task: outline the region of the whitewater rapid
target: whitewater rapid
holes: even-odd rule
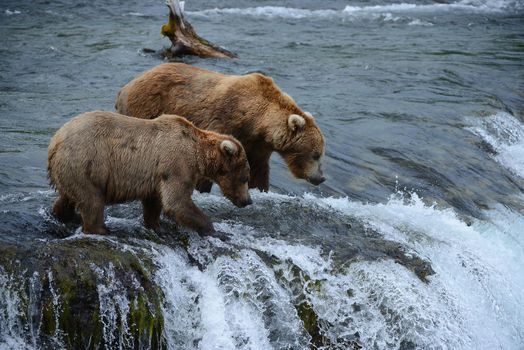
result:
[[[303,208],[323,207],[343,217],[356,218],[386,237],[409,247],[413,253],[429,261],[435,272],[425,284],[412,271],[390,259],[358,260],[339,265],[330,253],[321,247],[275,237],[248,225],[228,220],[217,223],[217,229],[227,234],[231,240],[224,242],[215,238],[202,239],[195,234],[190,235],[187,250],[157,244],[142,240],[122,242],[116,237],[88,236],[79,233],[68,240],[105,240],[119,248],[144,253],[151,257],[157,267],[153,277],[165,296],[162,309],[165,325],[165,336],[169,349],[188,349],[197,344],[200,349],[231,349],[308,348],[311,339],[304,330],[295,306],[306,302],[317,315],[319,328],[333,348],[343,348],[358,338],[364,348],[397,348],[411,343],[425,349],[442,349],[517,348],[523,342],[524,316],[524,277],[520,270],[524,263],[524,245],[521,229],[524,225],[523,215],[504,208],[495,208],[486,212],[487,220],[475,220],[470,224],[461,220],[453,210],[425,204],[415,193],[397,193],[384,204],[368,204],[343,198],[320,198],[308,193],[299,197],[268,193],[253,193],[253,199],[262,206],[274,206],[290,202]],[[127,299],[122,283],[114,276],[113,267],[110,262],[107,266],[91,266],[99,278],[98,293],[101,318],[107,343],[128,344],[126,329],[129,325],[116,322],[125,319],[132,301]],[[27,298],[12,277],[1,273],[0,332],[9,336],[3,340],[2,347],[23,348],[30,345],[19,318],[26,310],[20,310],[20,300]],[[197,195],[197,203],[225,203],[224,198],[214,195]],[[109,217],[108,225],[140,225],[133,219]],[[60,307],[60,295],[56,293],[57,314]],[[58,329],[55,335],[57,345],[62,341]],[[266,257],[273,257],[269,264]]]
[[[407,199],[401,194],[394,195],[386,204],[366,204],[339,198],[318,198],[308,193],[301,198],[270,194],[253,196],[259,202],[297,201],[336,209],[342,215],[356,216],[389,238],[407,245],[419,255],[429,260],[436,273],[425,283],[404,267],[391,260],[356,261],[341,269],[320,246],[314,247],[267,237],[254,229],[238,223],[222,222],[217,227],[231,236],[231,242],[238,250],[234,259],[223,257],[213,260],[213,249],[233,249],[229,244],[214,239],[193,241],[188,251],[206,267],[201,271],[189,263],[185,252],[165,248],[159,251],[158,259],[161,263],[159,282],[170,296],[164,311],[168,323],[176,327],[167,331],[177,345],[172,348],[182,348],[201,338],[201,349],[211,349],[215,343],[221,348],[267,349],[271,332],[282,331],[281,344],[306,349],[308,337],[301,330],[300,321],[293,307],[298,297],[308,301],[319,318],[325,335],[333,345],[342,348],[358,335],[364,348],[396,348],[411,342],[424,349],[441,349],[517,348],[523,342],[524,312],[524,276],[519,272],[524,260],[524,253],[521,228],[524,224],[523,215],[501,208],[487,212],[488,221],[476,220],[470,225],[460,220],[452,209],[441,209],[427,205],[414,193]],[[271,269],[256,255],[257,250],[276,257],[280,263]],[[303,289],[297,292],[292,286],[302,277]],[[304,275],[297,277],[296,268]],[[189,323],[194,327],[180,326]],[[202,300],[196,307],[195,300]]]
[[[483,118],[470,118],[466,121],[471,124],[467,129],[478,136],[492,148],[493,156],[495,160],[518,176],[524,179],[524,123],[520,122],[517,118],[506,112],[500,112]]]

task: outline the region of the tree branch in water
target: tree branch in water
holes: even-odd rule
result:
[[[185,19],[182,8],[178,0],[166,0],[166,4],[169,9],[169,18],[168,23],[163,25],[161,31],[162,35],[167,36],[173,45],[168,49],[164,50],[163,55],[169,58],[186,55],[193,55],[205,58],[211,57],[218,58],[236,58],[236,54],[215,45],[197,35],[191,24]]]

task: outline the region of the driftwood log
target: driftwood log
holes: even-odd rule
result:
[[[185,19],[182,7],[178,0],[166,0],[166,4],[169,9],[169,18],[168,23],[163,25],[161,30],[161,34],[168,37],[172,44],[170,48],[164,50],[163,55],[169,58],[186,55],[193,55],[205,58],[213,57],[216,58],[236,58],[236,54],[215,45],[197,35],[191,24]]]

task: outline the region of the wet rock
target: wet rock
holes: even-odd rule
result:
[[[17,326],[5,336],[20,337],[25,344],[37,344],[45,348],[91,349],[128,348],[165,348],[170,340],[166,338],[164,323],[167,287],[159,282],[159,265],[157,250],[167,250],[180,255],[180,265],[205,275],[224,264],[223,277],[217,277],[228,297],[243,303],[250,301],[262,310],[260,316],[271,343],[279,343],[293,328],[297,344],[309,343],[310,348],[357,349],[361,347],[359,332],[355,329],[350,333],[341,330],[350,328],[354,319],[368,311],[358,298],[358,287],[344,281],[352,264],[364,261],[392,260],[413,272],[414,276],[427,283],[429,275],[434,274],[431,264],[398,242],[390,241],[358,219],[302,199],[283,196],[279,199],[261,197],[249,208],[239,211],[219,196],[198,198],[204,210],[211,212],[219,237],[202,237],[193,232],[179,230],[174,221],[163,219],[159,232],[145,229],[140,219],[141,211],[139,204],[108,207],[106,220],[111,236],[72,235],[77,231],[76,224],[64,226],[47,217],[44,221],[29,219],[28,237],[20,237],[20,227],[14,227],[0,235],[0,274],[9,281],[4,288],[17,295],[17,311],[8,321]],[[296,246],[314,250],[318,255],[304,255],[314,270],[294,262],[293,250]],[[335,322],[319,305],[332,303],[344,301],[344,313],[338,314]],[[200,287],[198,282],[190,287],[197,311],[203,297],[192,289]],[[197,337],[192,340],[196,348],[202,339]],[[290,299],[288,304],[281,305],[282,296]],[[284,325],[274,320],[285,320]]]
[[[275,202],[257,201],[249,211],[241,211],[224,208],[216,211],[215,216],[222,219],[242,222],[260,232],[273,238],[299,242],[309,246],[320,246],[324,252],[331,253],[337,265],[343,268],[355,261],[364,260],[392,259],[414,272],[416,276],[424,282],[428,282],[427,277],[435,273],[429,262],[423,259],[397,242],[384,239],[383,235],[368,227],[358,219],[342,215],[334,210],[329,209],[295,198]],[[266,220],[269,215],[272,220]]]
[[[40,344],[45,348],[63,347],[69,349],[111,349],[116,347],[135,348],[164,348],[165,343],[162,337],[163,321],[160,308],[161,292],[151,279],[150,272],[151,262],[136,255],[106,242],[87,239],[77,239],[68,241],[40,242],[25,246],[0,244],[0,265],[3,269],[2,274],[25,285],[23,289],[16,283],[2,286],[18,297],[18,302],[15,306],[19,313],[8,317],[19,318],[13,322],[25,325],[18,333],[29,344],[33,343]],[[3,335],[17,337],[16,333]]]

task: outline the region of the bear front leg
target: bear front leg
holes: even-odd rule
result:
[[[143,217],[145,226],[156,231],[159,230],[160,226],[159,222],[160,216],[162,209],[162,202],[157,196],[153,196],[142,200],[143,212]]]
[[[192,229],[202,235],[207,235],[211,234],[215,232],[213,225],[210,219],[194,204],[192,200],[181,203],[175,210],[175,218],[177,222],[182,225]]]
[[[249,188],[256,188],[263,192],[268,192],[269,188],[269,160],[249,160],[250,168],[251,166],[250,173]]]
[[[201,234],[207,234],[215,232],[211,221],[194,203],[191,198],[191,195],[194,189],[194,184],[187,182],[185,183],[181,181],[166,181],[161,184],[161,199],[165,214],[175,219],[178,224],[194,230]]]
[[[212,186],[213,186],[213,182],[209,180],[205,179],[201,179],[197,182],[196,189],[201,193],[207,193],[211,192]]]

